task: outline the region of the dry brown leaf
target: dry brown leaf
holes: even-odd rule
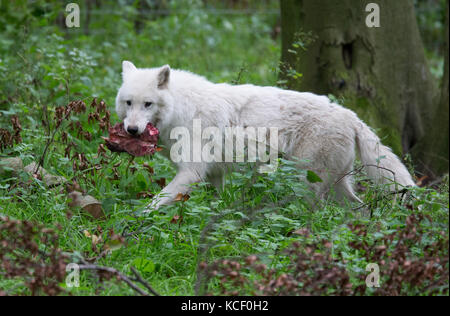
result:
[[[98,200],[93,197],[88,195],[83,195],[81,192],[75,191],[69,193],[68,197],[72,200],[68,203],[69,207],[81,207],[85,211],[92,215],[96,219],[104,219],[105,217],[101,204]]]
[[[419,178],[416,183],[417,186],[419,187],[423,187],[427,185],[431,180],[428,176],[424,176],[420,178]]]
[[[97,245],[101,242],[102,242],[102,236],[98,236],[94,234],[89,233],[89,231],[85,230],[83,232],[84,236],[91,239],[92,245],[92,246],[96,246]]]
[[[178,193],[174,200],[175,201],[181,201],[183,197],[183,194],[182,193]]]
[[[172,219],[171,218],[171,222],[172,224],[176,224],[182,222],[183,218],[182,216],[178,215],[174,215]]]
[[[178,202],[179,201],[187,202],[185,201],[189,200],[190,196],[187,194],[178,193],[174,200],[174,201]]]

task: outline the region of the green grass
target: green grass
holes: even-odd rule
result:
[[[175,174],[171,163],[157,154],[152,159],[136,158],[131,164],[129,155],[108,153],[104,158],[97,156],[97,148],[105,134],[96,123],[88,123],[88,113],[73,115],[60,130],[67,132],[69,141],[74,143],[70,154],[83,153],[91,165],[100,164],[101,170],[78,171],[73,169],[73,160],[64,156],[66,146],[59,131],[44,160],[45,170],[78,182],[82,189],[99,200],[107,216],[105,220],[96,220],[78,209],[68,209],[67,193],[63,186],[49,188],[42,182],[23,172],[16,174],[9,171],[0,175],[0,215],[39,223],[52,228],[60,227],[59,246],[75,263],[81,258],[94,258],[100,254],[102,245],[110,245],[110,229],[123,236],[125,241],[121,246],[96,260],[96,264],[113,267],[129,275],[131,266],[135,267],[156,291],[164,295],[194,295],[199,263],[257,254],[263,263],[281,273],[293,262],[282,252],[296,241],[305,241],[295,231],[306,227],[311,233],[310,242],[329,240],[333,242],[332,252],[340,255],[355,285],[361,284],[360,277],[366,275],[364,254],[349,247],[349,243],[359,238],[347,225],[359,223],[365,225],[371,233],[367,238],[373,244],[383,236],[405,226],[405,221],[412,208],[428,216],[433,220],[423,222],[424,239],[411,250],[416,258],[422,257],[426,246],[448,236],[448,177],[438,189],[419,188],[411,190],[414,198],[411,204],[395,202],[382,189],[365,181],[364,174],[357,177],[365,184],[366,190],[361,196],[367,205],[363,210],[353,210],[357,205],[339,206],[328,200],[313,209],[304,198],[311,194],[298,179],[300,172],[290,162],[284,161],[276,174],[259,175],[246,165],[228,177],[225,191],[220,194],[206,184],[198,184],[188,200],[149,214],[141,213],[151,198],[139,198],[138,193],[144,191],[155,193],[161,189],[155,180],[166,178],[168,182]],[[22,123],[23,142],[1,152],[1,157],[18,156],[27,164],[40,159],[49,136],[48,128],[42,124],[47,108],[51,131],[55,128],[53,118],[56,107],[78,99],[84,100],[88,107],[93,97],[105,100],[109,110],[113,112],[114,97],[121,81],[121,60],[131,60],[139,67],[153,67],[165,64],[199,73],[216,82],[233,82],[244,68],[239,82],[263,85],[276,85],[280,47],[280,41],[271,39],[270,34],[278,16],[267,14],[218,16],[206,14],[198,1],[183,1],[182,8],[189,8],[188,13],[150,20],[139,35],[134,32],[132,22],[119,16],[101,16],[92,21],[90,35],[83,35],[83,30],[64,30],[51,23],[58,14],[58,2],[47,4],[41,1],[29,8],[23,0],[14,5],[3,4],[6,8],[0,16],[2,31],[0,38],[0,124],[7,129],[12,115],[18,115]],[[133,295],[133,290],[116,281],[99,282],[93,273],[82,272],[80,287],[66,290],[73,295]],[[12,294],[29,294],[20,278],[8,279],[0,272],[0,289]],[[92,134],[91,142],[67,128],[70,122],[80,122],[84,130]],[[86,232],[103,237],[96,250]],[[208,284],[208,292],[219,294],[220,288],[217,280]],[[151,175],[143,163],[147,163],[156,171]],[[131,18],[134,14],[133,7],[126,7]],[[39,6],[47,8],[45,12],[35,11]],[[174,220],[174,215],[182,216],[182,222]],[[43,252],[50,245],[39,244]],[[118,120],[114,113],[111,121]]]

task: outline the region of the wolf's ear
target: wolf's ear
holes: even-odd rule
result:
[[[136,71],[134,70],[138,70],[137,69],[134,64],[128,61],[123,61],[122,64],[122,73],[123,77],[124,77],[131,72]]]
[[[171,70],[169,65],[166,65],[162,67],[158,74],[158,87],[159,89],[163,89],[167,88],[170,77],[170,72]]]

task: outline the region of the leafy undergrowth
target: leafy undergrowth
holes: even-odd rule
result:
[[[117,16],[99,16],[92,22],[90,35],[80,34],[80,30],[61,29],[53,23],[59,13],[56,2],[35,1],[31,7],[26,1],[5,2],[0,21],[0,69],[4,75],[0,80],[0,220],[0,295],[128,295],[139,294],[184,295],[204,294],[337,295],[409,295],[448,294],[448,177],[430,187],[411,189],[403,201],[371,183],[361,173],[356,175],[359,194],[365,205],[337,205],[329,200],[310,206],[314,198],[306,187],[306,182],[315,180],[313,174],[297,169],[294,163],[280,159],[280,166],[275,174],[260,175],[250,166],[243,164],[227,178],[225,190],[220,194],[205,183],[196,184],[191,196],[180,196],[176,204],[148,214],[142,212],[153,197],[174,175],[172,164],[157,153],[151,159],[110,152],[103,144],[102,136],[107,136],[107,128],[119,121],[111,109],[120,80],[120,66],[123,59],[131,60],[141,67],[169,64],[205,75],[215,81],[249,82],[264,85],[276,85],[280,40],[271,38],[277,16],[263,15],[218,16],[205,14],[200,1],[173,1],[188,13],[148,20],[138,35],[132,23]],[[372,262],[380,267],[380,288],[366,288],[365,280],[369,274],[366,268]],[[78,287],[68,287],[66,266],[74,262],[82,269]],[[133,8],[127,7],[128,13],[133,17]]]
[[[396,198],[382,187],[371,184],[362,173],[357,175],[358,183],[365,204],[340,206],[330,201],[323,201],[311,207],[309,202],[314,200],[305,183],[316,179],[307,171],[298,170],[296,163],[281,159],[277,173],[259,175],[254,166],[243,164],[228,177],[224,192],[219,194],[206,183],[197,183],[191,196],[178,196],[176,204],[148,214],[143,212],[153,195],[174,175],[168,161],[157,155],[152,158],[133,158],[126,154],[111,153],[100,140],[96,150],[86,150],[86,144],[92,145],[108,129],[110,116],[105,102],[93,99],[89,106],[82,101],[72,101],[66,106],[57,108],[44,124],[48,129],[48,136],[42,135],[42,155],[34,155],[23,139],[31,139],[17,117],[13,116],[11,128],[5,130],[12,136],[2,139],[4,154],[16,155],[25,162],[36,161],[47,168],[46,172],[56,174],[60,182],[49,182],[39,172],[8,166],[4,157],[1,166],[1,246],[0,287],[5,295],[28,294],[116,295],[136,294],[187,295],[199,294],[252,295],[415,295],[448,294],[448,177],[439,189],[413,188]],[[72,192],[96,197],[103,216],[96,216],[82,205],[72,205],[70,196]],[[67,287],[65,268],[70,263],[77,263],[82,270],[78,287]],[[372,262],[380,267],[380,288],[367,288],[365,281],[369,274],[365,267]]]
[[[387,296],[448,294],[448,238],[443,230],[440,237],[430,244],[425,242],[423,223],[426,218],[419,212],[413,212],[406,220],[406,225],[391,233],[387,233],[377,238],[373,238],[366,225],[358,224],[349,224],[349,231],[356,237],[347,245],[359,255],[358,261],[366,264],[377,263],[381,278],[376,280],[348,268],[353,265],[345,258],[349,253],[338,248],[331,242],[325,239],[319,240],[312,238],[307,229],[303,229],[298,233],[305,238],[295,242],[281,253],[286,257],[285,264],[277,268],[270,268],[265,264],[261,263],[255,255],[249,256],[243,260],[220,260],[210,264],[203,263],[200,268],[205,271],[207,284],[216,282],[216,288],[210,286],[212,294],[233,295],[243,295],[247,294],[258,295],[338,295],[343,296],[352,295],[380,295]],[[418,257],[416,248],[425,247]],[[367,287],[366,280],[373,283],[371,287]],[[374,272],[370,266],[368,272]],[[433,220],[427,217],[428,222]]]

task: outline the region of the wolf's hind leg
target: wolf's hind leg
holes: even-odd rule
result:
[[[208,177],[209,182],[217,189],[217,192],[222,193],[224,189],[225,181],[225,176],[222,174],[218,174],[213,176]]]
[[[347,176],[339,181],[339,182],[335,184],[334,188],[336,192],[337,196],[337,200],[343,203],[345,198],[349,202],[354,202],[363,203],[356,195],[353,189],[351,179]]]

